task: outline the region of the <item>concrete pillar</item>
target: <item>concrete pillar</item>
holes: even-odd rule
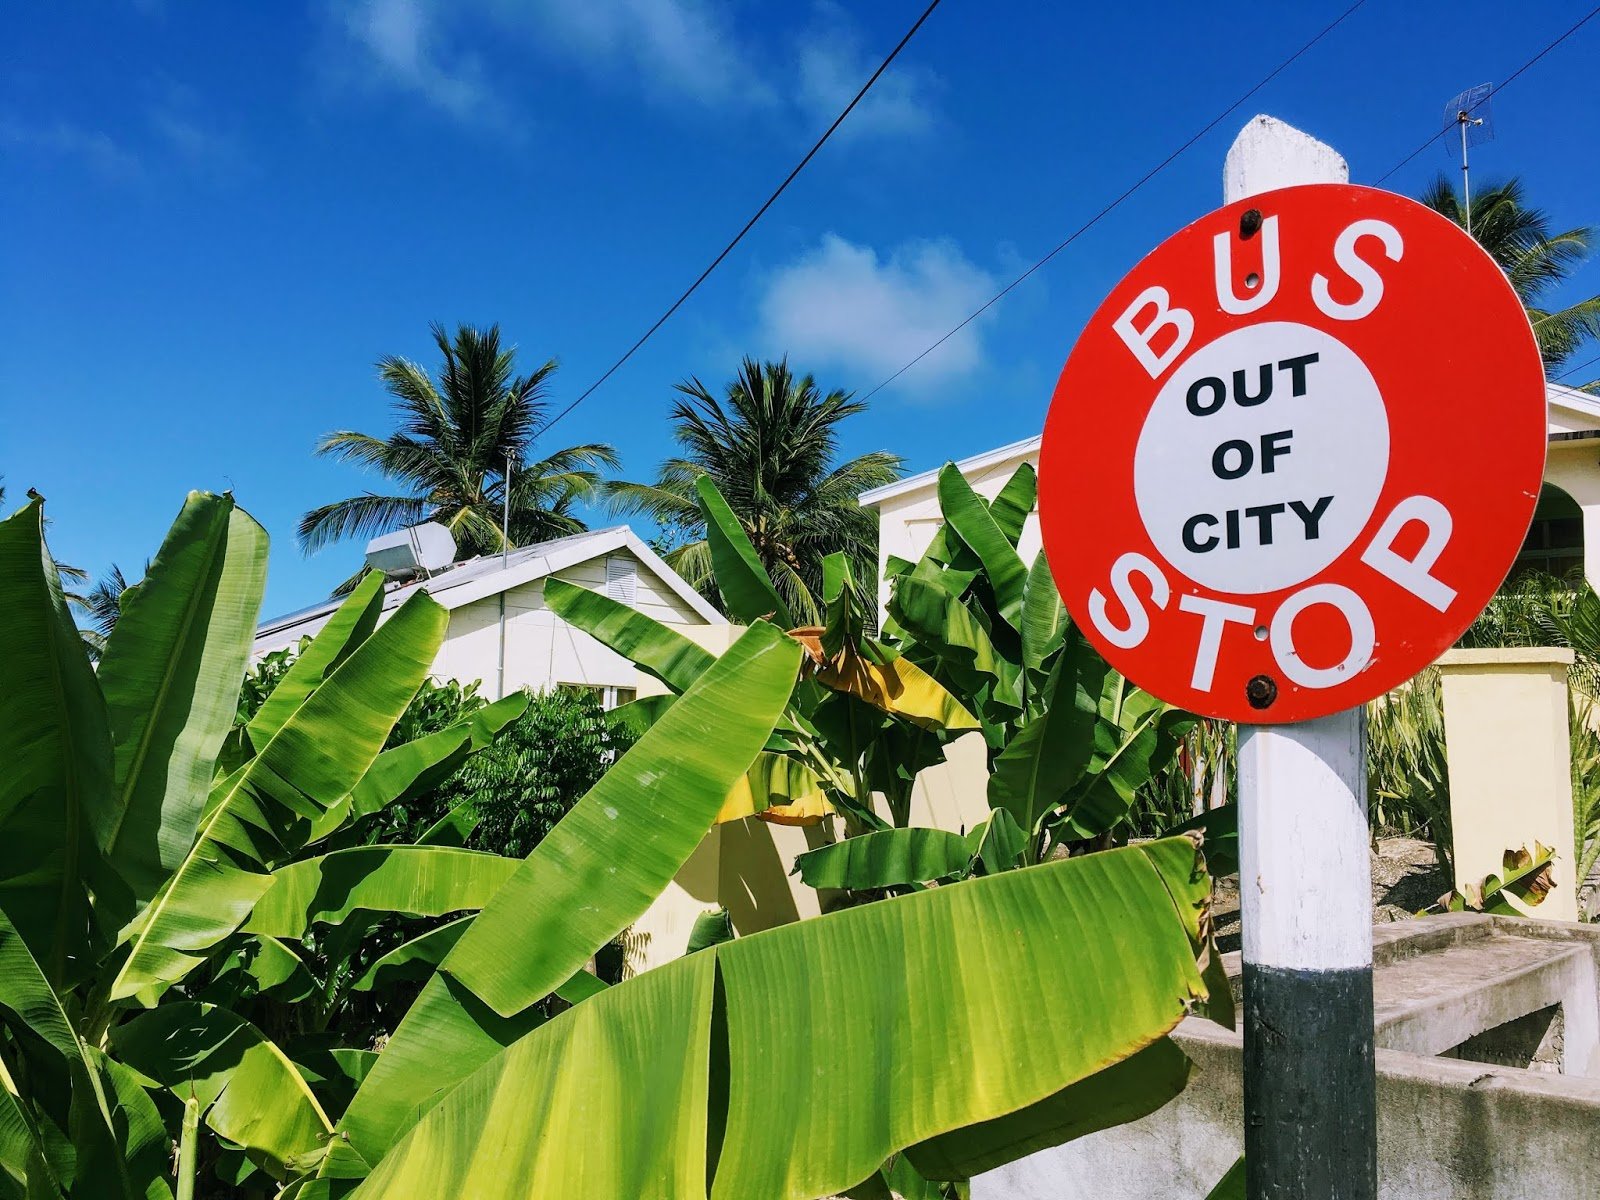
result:
[[[1574,656],[1568,648],[1450,650],[1440,660],[1457,889],[1501,871],[1504,852],[1539,842],[1554,849],[1553,873],[1556,886],[1536,908],[1522,908],[1530,917],[1574,921],[1578,919],[1573,802],[1571,785],[1567,674]]]

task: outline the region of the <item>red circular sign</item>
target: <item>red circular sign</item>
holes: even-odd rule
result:
[[[1350,185],[1310,185],[1261,194],[1214,211],[1162,243],[1113,290],[1078,339],[1055,390],[1041,449],[1039,502],[1045,550],[1063,598],[1078,626],[1114,667],[1156,696],[1205,715],[1258,724],[1306,720],[1364,703],[1414,676],[1462,634],[1504,578],[1526,535],[1542,482],[1548,431],[1541,361],[1526,315],[1502,272],[1464,231],[1416,201]]]

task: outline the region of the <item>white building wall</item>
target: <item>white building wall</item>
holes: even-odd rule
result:
[[[544,603],[544,580],[538,580],[451,610],[448,631],[431,673],[437,679],[453,679],[464,684],[481,679],[481,693],[494,698],[498,684],[500,606],[503,595],[506,615],[506,691],[527,687],[538,692],[562,684],[580,684],[634,689],[639,675],[633,664],[556,616]],[[634,567],[633,606],[661,623],[679,626],[706,626],[706,621],[632,555],[621,550],[556,572],[556,577],[600,593],[607,592],[607,558],[624,561]]]
[[[872,503],[879,513],[879,546],[880,580],[891,556],[914,561],[920,559],[943,522],[937,494],[937,472],[919,481],[905,481],[915,485],[889,495]],[[1022,464],[1027,463],[1037,469],[1039,441],[1035,439],[1019,444],[1012,453],[964,473],[974,490],[987,499],[993,499]],[[1018,549],[1025,562],[1031,565],[1042,547],[1036,506],[1025,522]],[[880,607],[887,598],[880,583]]]

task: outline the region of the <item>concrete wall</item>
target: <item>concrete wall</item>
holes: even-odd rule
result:
[[[1454,914],[1377,926],[1374,931],[1379,1190],[1382,1200],[1591,1200],[1600,1194],[1600,1084],[1595,1013],[1600,984],[1600,931],[1592,926]],[[1242,1037],[1201,1018],[1189,1018],[1172,1035],[1195,1065],[1188,1086],[1176,1100],[1146,1118],[1026,1157],[972,1181],[972,1200],[1201,1200],[1243,1152]],[[1565,1047],[1530,1069],[1431,1055],[1470,1051],[1487,1030],[1502,1030],[1558,1003],[1568,1026]],[[1237,955],[1229,968],[1237,987]],[[1054,1035],[1071,1036],[1065,1024]]]
[[[1383,1200],[1593,1200],[1600,1188],[1600,1082],[1379,1049],[1377,1053],[1379,1117],[1379,1193]],[[1056,1148],[977,1178],[971,1187],[975,1200],[1202,1200],[1243,1151],[1242,1053],[1238,1038],[1210,1022],[1192,1018],[1182,1024],[1176,1040],[1196,1065],[1187,1088],[1174,1102],[1142,1120]]]
[[[1450,650],[1440,660],[1456,879],[1458,888],[1501,872],[1504,852],[1541,842],[1555,851],[1552,869],[1556,886],[1535,910],[1518,905],[1524,912],[1551,920],[1578,920],[1567,676],[1574,654],[1562,649]]]

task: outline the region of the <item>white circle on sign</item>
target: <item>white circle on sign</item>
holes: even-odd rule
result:
[[[1265,593],[1295,586],[1326,568],[1351,545],[1371,517],[1386,478],[1390,438],[1386,406],[1373,376],[1355,353],[1328,333],[1299,323],[1271,322],[1231,331],[1193,353],[1162,386],[1143,424],[1134,459],[1135,499],[1150,539],[1168,562],[1195,582],[1221,593]]]

